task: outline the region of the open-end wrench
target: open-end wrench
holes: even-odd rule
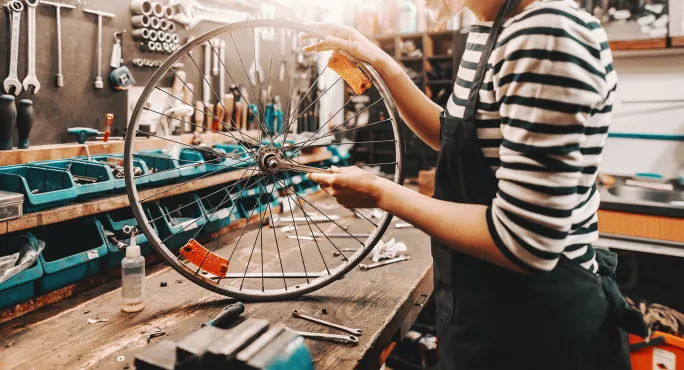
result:
[[[300,318],[327,326],[335,328],[357,335],[361,335],[362,331],[361,329],[353,328],[346,327],[342,325],[330,322],[300,313],[299,311],[295,309],[292,312],[293,317]]]
[[[10,59],[9,73],[3,84],[4,91],[8,94],[12,94],[16,96],[22,91],[22,85],[18,78],[17,63],[18,65],[18,53],[19,37],[21,14],[24,8],[24,4],[17,0],[7,3],[8,11],[10,12],[11,34]]]
[[[402,256],[397,257],[393,258],[383,261],[367,265],[365,264],[360,264],[359,266],[361,270],[367,270],[394,263],[400,262],[403,261],[407,261],[411,259],[411,257],[402,255]]]
[[[319,333],[307,332],[293,331],[301,336],[306,338],[327,340],[344,344],[352,344],[354,345],[358,343],[358,338],[353,335],[342,335]]]
[[[35,67],[35,51],[36,31],[35,33],[36,21],[35,13],[39,0],[25,0],[28,6],[27,10],[28,14],[28,72],[23,81],[23,87],[26,92],[32,91],[32,94],[36,94],[40,89],[41,86],[36,76]],[[34,87],[31,91],[30,87]]]

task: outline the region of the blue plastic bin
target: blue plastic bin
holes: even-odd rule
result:
[[[30,299],[35,296],[36,292],[35,282],[43,275],[43,269],[39,259],[29,268],[20,272],[9,279],[0,284],[0,309],[10,307]],[[0,235],[0,256],[10,255],[18,252],[23,245],[28,242],[34,249],[38,250],[38,241],[32,233],[28,232],[17,232],[9,234]]]
[[[337,145],[329,145],[327,148],[328,151],[331,152],[332,156],[329,160],[324,161],[323,166],[326,167],[330,167],[332,164],[339,167],[344,166],[349,166],[348,161],[351,156],[350,152],[348,150],[346,153],[342,154]]]
[[[276,207],[279,203],[279,195],[278,191],[272,183],[270,183],[266,186],[260,183],[257,184],[249,186],[243,191],[239,201],[239,206],[245,217],[249,217],[253,209],[255,209],[253,215],[264,212],[268,210],[268,202],[271,208]]]
[[[65,160],[58,160],[32,163],[33,165],[40,166],[63,169],[69,171],[74,179],[79,200],[103,195],[111,192],[115,189],[114,178],[108,166],[97,162],[91,162],[75,159],[69,159]],[[79,184],[75,179],[80,176],[97,179],[96,183],[85,183]]]
[[[219,153],[216,160],[212,160],[211,162],[207,163],[202,153],[204,151],[187,148],[185,148],[180,151],[179,162],[181,164],[180,175],[181,179],[184,180],[201,176],[207,173],[218,171],[216,173],[228,171],[226,160],[228,159],[222,157],[226,154],[222,149],[216,148],[212,149]],[[202,163],[194,166],[190,166],[194,162]]]
[[[240,189],[240,185],[229,184],[227,185],[221,185],[200,190],[196,195],[202,200],[201,203],[204,212],[207,216],[208,220],[206,225],[204,226],[203,233],[208,234],[220,231],[221,228],[229,225],[240,218],[245,217],[242,213],[242,209],[237,204],[237,199]],[[232,187],[232,192],[229,194],[228,192]]]
[[[40,257],[40,261],[45,274],[38,282],[40,292],[49,292],[72,284],[98,273],[101,269],[101,260],[108,254],[108,249],[101,223],[92,216],[44,226],[32,230],[37,238],[45,242],[46,246]]]
[[[156,221],[156,225],[159,231],[160,238],[169,250],[176,252],[179,248],[187,243],[207,221],[201,202],[195,193],[184,193],[176,196],[165,198],[153,203],[148,204],[149,213],[153,219],[160,218]]]
[[[99,162],[106,165],[109,169],[113,176],[113,165],[119,165],[123,166],[124,161],[123,154],[113,154],[111,155],[99,155],[91,156],[91,161]],[[143,177],[136,178],[136,185],[141,186],[149,183],[149,176],[145,176],[150,172],[145,162],[140,159],[134,158],[133,163],[134,167],[139,168]],[[118,192],[126,188],[124,177],[119,179],[114,178],[114,190]],[[74,157],[74,159],[87,160],[88,157],[82,156],[80,157]]]
[[[214,148],[225,152],[227,156],[233,157],[235,158],[226,158],[223,165],[230,168],[225,169],[229,171],[233,169],[250,167],[254,162],[246,159],[250,159],[250,154],[246,151],[244,147],[236,144],[215,144]]]
[[[29,165],[19,165],[15,166],[0,167],[0,190],[22,193],[24,196],[24,211],[28,213],[53,207],[65,204],[75,199],[78,195],[75,184],[70,172],[62,169],[44,167]],[[37,194],[32,192],[37,190]]]
[[[99,217],[103,227],[107,231],[114,232],[117,236],[126,225],[137,227],[138,222],[129,206],[102,214]],[[121,261],[125,256],[125,251],[120,251],[117,246],[108,241],[108,253],[104,261],[104,267],[108,269],[120,267]],[[141,254],[147,256],[153,252],[152,246],[144,234],[141,232],[136,237],[136,244],[140,246]],[[118,239],[127,245],[130,245],[130,238]],[[153,230],[158,233],[155,222],[151,224]],[[148,220],[152,220],[149,210],[146,209]]]
[[[161,150],[152,150],[150,151],[141,151],[134,154],[134,158],[142,160],[147,165],[150,175],[147,176],[149,185],[154,186],[166,184],[177,181],[180,176],[179,161],[166,154]],[[192,164],[188,162],[181,162],[185,165]]]
[[[305,194],[312,193],[319,190],[320,186],[316,183],[308,179],[305,174],[295,174],[290,176],[294,187],[299,194]]]

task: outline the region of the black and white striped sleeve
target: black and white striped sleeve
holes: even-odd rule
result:
[[[502,120],[501,125],[503,140],[499,152],[501,166],[496,173],[499,183],[498,193],[487,213],[487,220],[490,233],[500,251],[516,265],[533,273],[549,271],[554,268],[566,244],[565,240],[572,226],[572,213],[581,201],[576,188],[584,170],[581,149],[585,124],[600,109],[607,96],[606,71],[601,61],[601,43],[591,26],[569,13],[548,8],[530,12],[513,22],[502,32],[491,58],[495,94]]]

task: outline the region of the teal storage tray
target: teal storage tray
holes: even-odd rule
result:
[[[254,208],[254,214],[262,213],[268,210],[268,202],[271,208],[276,207],[279,203],[279,192],[271,182],[266,187],[260,183],[248,186],[242,193],[239,200],[239,207],[241,208],[241,212],[248,218]]]
[[[137,227],[138,223],[130,207],[123,208],[108,212],[100,215],[99,218],[104,229],[115,233],[119,232],[127,225]],[[125,256],[125,251],[121,251],[112,243],[108,241],[108,253],[104,261],[104,268],[110,269],[120,267],[121,261]],[[153,251],[151,244],[142,232],[136,236],[136,244],[140,246],[141,254],[144,256],[150,255]],[[130,238],[120,239],[120,241],[130,246]],[[154,231],[157,232],[156,223],[151,225]],[[152,220],[148,210],[146,210],[148,220]]]
[[[108,254],[108,249],[101,223],[92,216],[40,227],[33,230],[36,237],[46,243],[45,249],[39,258],[45,274],[38,282],[40,292],[49,292],[72,284],[98,273],[101,269],[101,260]]]
[[[296,175],[291,175],[291,179],[294,187],[299,194],[305,194],[312,193],[319,190],[320,186],[316,183],[306,178],[306,174],[294,174]]]
[[[249,167],[254,162],[246,159],[250,159],[250,155],[245,148],[239,145],[235,144],[215,144],[214,148],[225,152],[227,156],[233,157],[235,158],[226,158],[224,165],[231,168],[226,169],[229,170],[240,168],[244,168]]]
[[[91,178],[96,178],[98,182],[87,184],[78,184],[75,179],[77,198],[82,199],[90,198],[100,196],[111,192],[115,189],[114,178],[108,166],[97,162],[87,161],[75,159],[68,159],[66,160],[58,160],[32,163],[33,165],[45,167],[64,169],[70,172],[73,179],[77,176],[83,176]]]
[[[160,238],[169,249],[175,252],[197,233],[199,228],[201,228],[207,221],[204,211],[196,194],[192,193],[184,193],[176,196],[165,198],[153,203],[147,205],[150,214],[153,219],[160,218],[156,221],[156,225],[159,231]],[[174,233],[178,233],[175,236],[171,237]]]
[[[27,213],[33,212],[66,204],[77,198],[78,194],[76,186],[70,173],[63,169],[43,167],[30,165],[19,165],[15,166],[0,167],[0,190],[4,190],[24,194],[24,211]],[[38,193],[32,193],[32,190],[38,190]]]
[[[91,161],[102,163],[108,167],[113,178],[113,168],[109,163],[116,163],[122,166],[124,161],[123,154],[114,154],[110,155],[99,155],[91,156]],[[140,159],[134,158],[133,163],[134,167],[139,168],[142,172],[141,177],[136,178],[136,185],[143,186],[149,183],[149,176],[145,176],[150,172],[145,162]],[[113,179],[114,185],[114,190],[117,192],[125,190],[126,186],[124,177],[119,179],[115,178]],[[80,157],[74,157],[74,159],[87,160],[88,157],[82,156]]]
[[[147,176],[149,185],[154,186],[171,183],[177,181],[180,176],[179,161],[166,154],[164,154],[162,150],[152,150],[150,151],[141,151],[134,154],[134,158],[142,160],[147,165],[149,176]]]
[[[20,272],[9,279],[0,284],[0,309],[10,307],[28,300],[32,298],[36,295],[36,282],[43,274],[43,269],[39,259],[29,268]],[[28,232],[17,232],[9,234],[0,235],[0,256],[6,256],[18,252],[23,245],[28,241],[36,251],[38,247],[38,241],[32,233]]]
[[[219,231],[224,227],[228,226],[240,218],[245,217],[242,212],[241,208],[236,204],[240,188],[239,184],[233,187],[234,184],[221,185],[200,190],[197,195],[201,200],[201,204],[208,220],[205,226],[202,233],[209,234]],[[232,187],[232,192],[229,194],[228,192]]]
[[[217,157],[218,160],[208,163],[205,160],[201,150],[197,150],[188,148],[185,148],[180,151],[179,162],[181,164],[180,175],[181,179],[185,180],[198,177],[208,173],[215,172],[217,174],[221,172],[227,171],[227,159],[219,156],[226,154],[222,149],[214,148],[216,152],[221,153]],[[197,164],[193,166],[193,162],[199,162]]]
[[[349,164],[348,160],[350,159],[351,155],[349,151],[343,154],[342,154],[337,145],[331,145],[326,148],[333,156],[328,160],[324,161],[323,166],[325,167],[329,167],[333,165],[340,167],[344,166],[348,166]]]

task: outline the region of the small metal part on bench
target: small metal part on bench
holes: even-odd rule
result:
[[[358,338],[353,335],[341,335],[333,334],[317,333],[309,332],[293,331],[297,334],[303,337],[307,338],[316,339],[320,339],[339,343],[356,345],[358,342]]]
[[[296,318],[301,318],[313,322],[341,330],[357,335],[361,335],[362,330],[357,328],[351,328],[344,326],[340,324],[334,323],[314,317],[300,313],[297,309],[292,311],[292,316]]]
[[[335,221],[339,219],[338,215],[323,216],[319,216],[293,217],[288,218],[275,215],[271,215],[268,222],[271,227],[277,227],[283,223],[302,223],[311,222],[315,223],[322,222],[330,222]]]
[[[328,233],[324,234],[319,232],[314,232],[309,234],[309,236],[320,238],[324,237],[335,238],[366,238],[370,236],[372,234],[366,233],[349,233],[351,234],[343,233]]]
[[[341,255],[340,251],[341,252],[354,252],[358,251],[358,249],[348,248],[341,248],[338,253],[338,251],[333,252],[333,256],[337,257]]]
[[[399,262],[406,261],[410,260],[412,258],[409,256],[402,256],[404,255],[397,257],[383,261],[367,265],[365,264],[360,264],[359,267],[362,270],[367,270]]]

